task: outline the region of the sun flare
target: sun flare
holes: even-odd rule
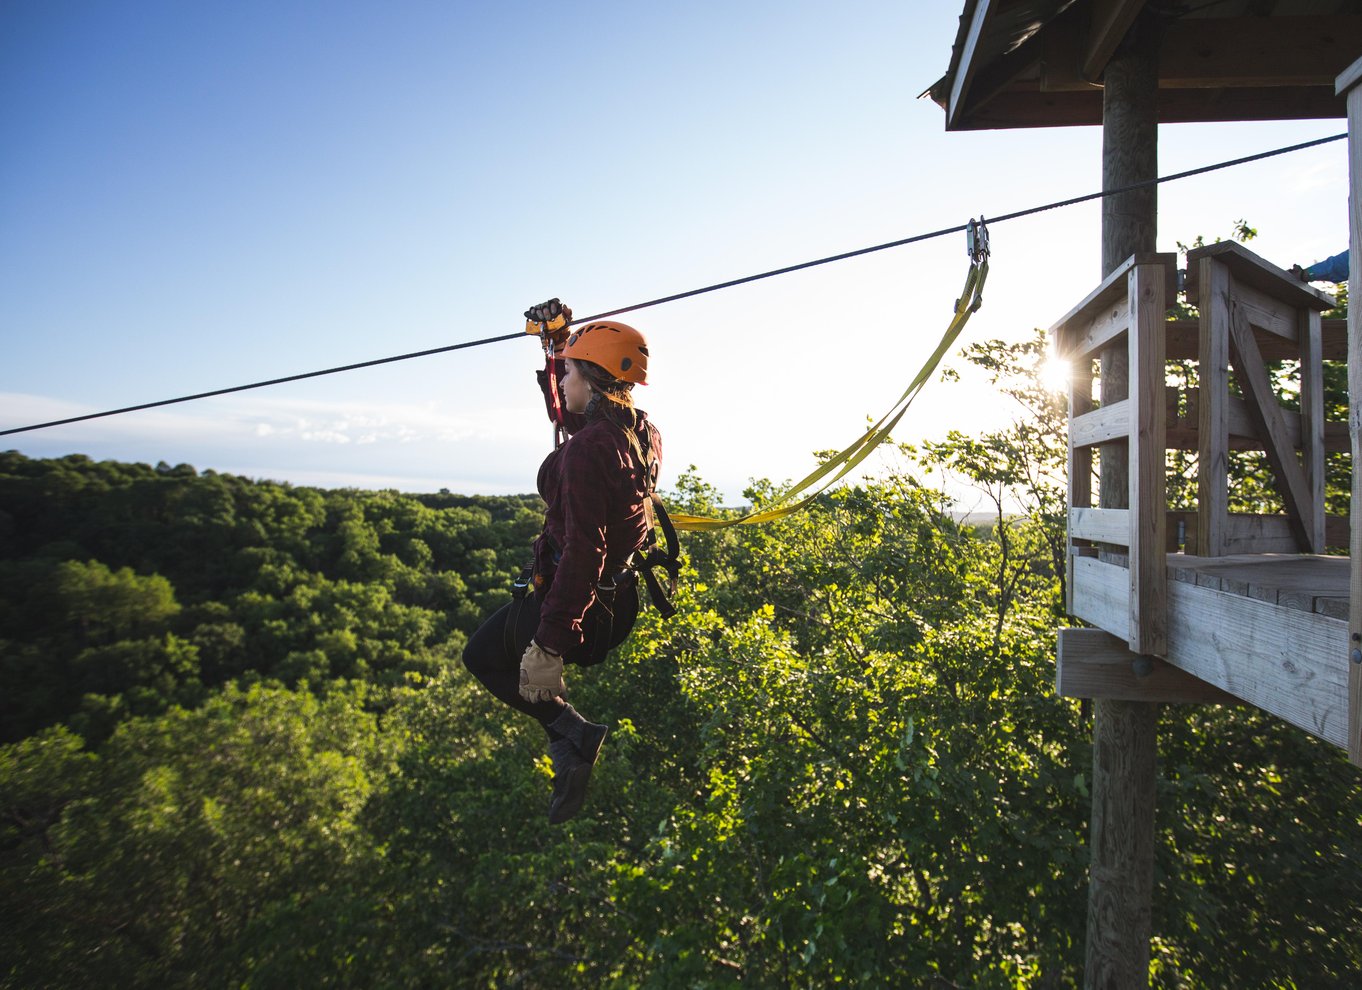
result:
[[[1048,392],[1063,393],[1068,390],[1071,374],[1071,362],[1051,352],[1040,363],[1037,370],[1037,376],[1040,383]]]

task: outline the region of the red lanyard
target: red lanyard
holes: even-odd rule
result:
[[[548,385],[551,396],[552,411],[551,418],[554,424],[554,446],[556,450],[563,443],[565,434],[565,427],[556,371],[556,361],[552,352],[550,343],[546,348]]]

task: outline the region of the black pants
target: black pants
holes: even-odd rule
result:
[[[514,599],[498,610],[482,624],[467,643],[462,656],[463,664],[493,695],[507,705],[539,721],[552,739],[558,736],[548,725],[561,713],[563,706],[559,700],[529,702],[519,695],[519,668],[521,658],[539,624],[541,601],[535,594],[528,594],[522,599]],[[633,626],[639,607],[636,583],[629,581],[620,585],[611,602],[599,600],[589,610],[583,622],[585,642],[564,657],[566,664],[588,666],[602,661],[608,652],[624,640]]]

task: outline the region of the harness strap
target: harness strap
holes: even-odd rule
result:
[[[664,619],[672,617],[678,611],[668,596],[676,593],[681,561],[679,540],[674,526],[663,501],[656,491],[660,465],[653,449],[651,431],[645,428],[643,436],[642,459],[643,486],[646,496],[643,503],[647,531],[642,549],[631,556],[629,566],[642,576],[651,601]],[[653,571],[657,567],[662,567],[668,575],[668,590],[664,590]],[[660,522],[666,547],[659,547],[655,531]]]
[[[562,407],[556,371],[556,363],[552,350],[551,342],[546,339],[547,374],[549,390],[552,401],[552,416],[554,435],[554,450],[562,446],[565,440],[565,434],[564,415]]]
[[[518,579],[513,583],[512,590],[513,599],[511,608],[507,614],[503,630],[503,643],[507,657],[517,655],[515,636],[534,575],[534,564],[532,562],[524,566]]]

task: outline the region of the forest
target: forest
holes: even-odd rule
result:
[[[306,489],[179,466],[0,456],[0,984],[9,987],[811,987],[815,986],[1068,987],[1082,983],[1086,916],[1091,718],[1084,705],[1054,695],[1054,644],[1063,616],[1064,412],[1034,378],[1044,341],[976,343],[964,358],[1019,402],[1016,421],[990,434],[899,447],[875,478],[836,489],[782,522],[688,536],[676,618],[645,609],[631,639],[604,663],[571,679],[573,701],[613,727],[582,815],[557,829],[545,824],[550,775],[542,731],[486,696],[459,663],[462,644],[484,616],[503,603],[541,522],[539,498]],[[1160,987],[1325,987],[1349,985],[1362,969],[1362,776],[1339,751],[1250,707],[1164,706],[1161,717],[1152,983]],[[692,468],[666,498],[684,512],[721,513],[719,494]],[[994,518],[959,522],[939,481],[945,473],[970,481]],[[754,480],[745,497],[759,507],[779,485]]]

